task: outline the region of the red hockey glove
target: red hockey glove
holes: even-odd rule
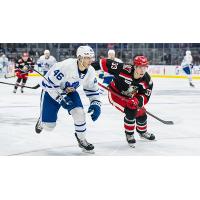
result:
[[[137,109],[138,107],[139,102],[137,98],[135,97],[134,97],[130,99],[127,99],[127,107],[131,109]]]

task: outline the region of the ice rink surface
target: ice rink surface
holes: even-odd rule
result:
[[[41,89],[31,90],[33,89],[24,89],[25,93],[21,94],[19,88],[16,94],[12,94],[13,86],[0,84],[0,155],[9,155],[64,156],[128,156],[167,155],[171,156],[176,155],[200,155],[200,133],[199,129],[200,125],[200,80],[194,81],[196,88],[190,88],[187,79],[168,79],[154,78],[154,89],[150,101],[146,107],[148,111],[166,120],[170,120],[174,121],[175,125],[167,125],[163,124],[149,116],[148,119],[148,130],[156,135],[156,141],[151,142],[140,139],[136,131],[135,136],[137,140],[135,149],[128,147],[125,137],[123,126],[123,114],[117,110],[108,102],[107,95],[102,95],[102,113],[97,122],[93,122],[87,114],[87,140],[95,145],[95,154],[86,154],[81,151],[77,144],[74,134],[74,130],[73,121],[71,117],[64,109],[60,108],[57,125],[53,132],[48,132],[44,131],[40,134],[34,133],[34,127],[39,115],[39,106]],[[27,83],[28,86],[34,86],[39,82],[40,78],[30,77]],[[80,91],[86,112],[89,104],[87,97]],[[15,78],[5,79],[0,77],[0,81],[15,83]]]

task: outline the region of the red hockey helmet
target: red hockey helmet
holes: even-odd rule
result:
[[[22,55],[22,57],[29,57],[29,53],[28,52],[24,52]]]
[[[136,56],[133,61],[134,66],[144,66],[148,67],[148,63],[149,63],[146,57],[144,56]]]

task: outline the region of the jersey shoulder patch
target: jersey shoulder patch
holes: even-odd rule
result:
[[[124,70],[128,72],[129,73],[131,73],[132,69],[133,66],[131,65],[124,64],[123,69]]]

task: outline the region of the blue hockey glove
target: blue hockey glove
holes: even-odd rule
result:
[[[99,101],[92,101],[88,110],[88,113],[92,113],[91,116],[92,120],[95,121],[97,120],[101,113],[101,102]]]
[[[99,76],[100,79],[103,79],[104,77],[104,73],[100,73]]]
[[[61,99],[59,100],[61,101],[57,100],[64,109],[70,110],[74,108],[74,104],[72,100],[67,96],[65,96],[64,99],[59,98]]]

